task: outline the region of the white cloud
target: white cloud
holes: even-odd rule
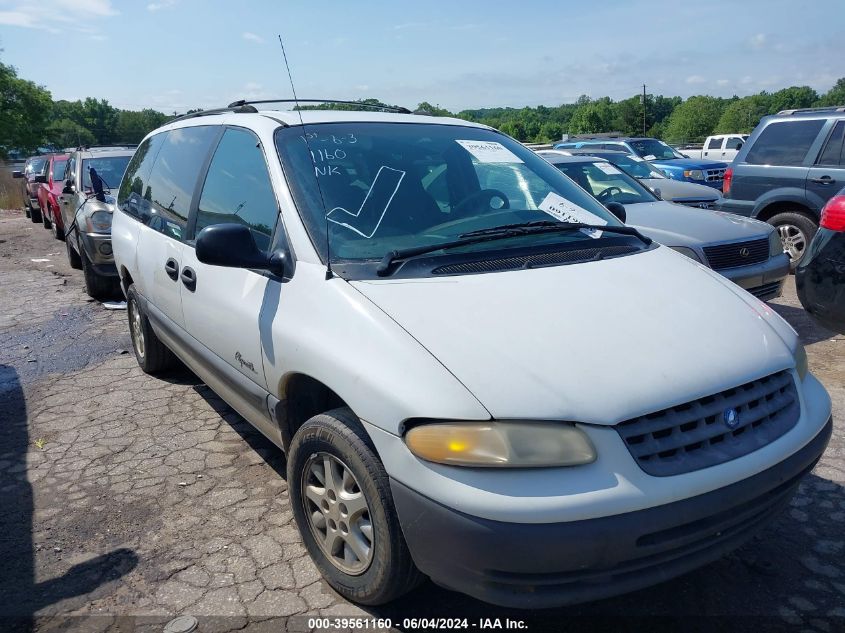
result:
[[[244,40],[250,41],[258,43],[263,43],[264,39],[258,35],[254,33],[250,32],[243,32],[242,36]]]
[[[757,50],[761,49],[765,46],[767,38],[764,33],[758,33],[749,38],[748,43],[751,48]]]
[[[717,85],[722,86],[726,86],[730,84],[730,80],[726,79],[718,79],[716,82]]]
[[[692,85],[705,83],[706,79],[700,75],[691,75],[686,78],[686,83]]]
[[[0,25],[43,30],[53,33],[59,33],[64,29],[85,33],[96,33],[97,29],[92,25],[95,20],[117,15],[119,12],[112,7],[111,0],[42,0],[36,3],[25,0],[15,0],[11,2],[3,2],[10,10],[0,11]]]
[[[147,6],[147,10],[151,12],[155,12],[163,9],[167,9],[175,5],[178,0],[160,0],[159,2],[149,3]]]
[[[394,25],[392,30],[400,30],[420,28],[426,27],[430,24],[427,22],[408,22]]]

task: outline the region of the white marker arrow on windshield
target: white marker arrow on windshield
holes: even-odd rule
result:
[[[326,216],[329,221],[349,229],[368,239],[372,237],[378,229],[397,191],[406,172],[388,167],[383,165],[378,172],[358,211],[351,212],[342,207],[335,207]],[[331,216],[336,213],[343,220]],[[356,227],[347,222],[353,220]],[[342,216],[340,212],[347,215]]]

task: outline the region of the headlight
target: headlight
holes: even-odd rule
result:
[[[772,230],[769,235],[769,256],[772,257],[780,255],[784,252],[784,247],[781,239],[779,234],[777,230]]]
[[[806,352],[803,344],[799,341],[794,352],[795,367],[801,381],[803,381],[808,372],[808,361]]]
[[[567,466],[591,463],[596,459],[596,453],[588,437],[572,424],[561,422],[498,422],[451,422],[423,424],[410,429],[405,436],[406,445],[415,456],[428,461],[457,466],[484,467],[542,467]]]
[[[686,256],[696,262],[703,263],[699,257],[695,251],[689,248],[685,247],[676,246],[672,246],[671,249]]]
[[[86,218],[87,227],[89,232],[102,233],[109,233],[111,228],[112,218],[112,214],[106,211],[100,210],[101,211],[96,211]]]
[[[699,180],[703,181],[705,178],[702,170],[683,170],[684,177],[693,180]]]

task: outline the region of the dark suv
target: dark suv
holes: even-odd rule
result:
[[[793,269],[797,267],[818,227],[820,209],[845,184],[845,155],[842,150],[845,133],[845,106],[833,107],[782,111],[777,114],[763,118],[726,173],[723,187],[724,197],[718,205],[721,210],[765,220],[777,227]]]

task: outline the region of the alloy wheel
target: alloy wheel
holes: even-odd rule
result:
[[[797,225],[787,223],[777,225],[778,232],[785,251],[788,255],[791,262],[797,262],[802,256],[807,246],[807,239],[804,233]]]
[[[312,533],[322,551],[335,567],[347,574],[358,575],[364,573],[372,561],[374,549],[374,538],[369,506],[361,487],[349,467],[335,456],[321,452],[311,456],[305,465],[302,481],[302,496],[305,506],[305,514]]]
[[[141,315],[135,300],[131,300],[128,306],[128,310],[131,329],[131,336],[134,348],[139,358],[144,358],[145,350],[145,345]]]

